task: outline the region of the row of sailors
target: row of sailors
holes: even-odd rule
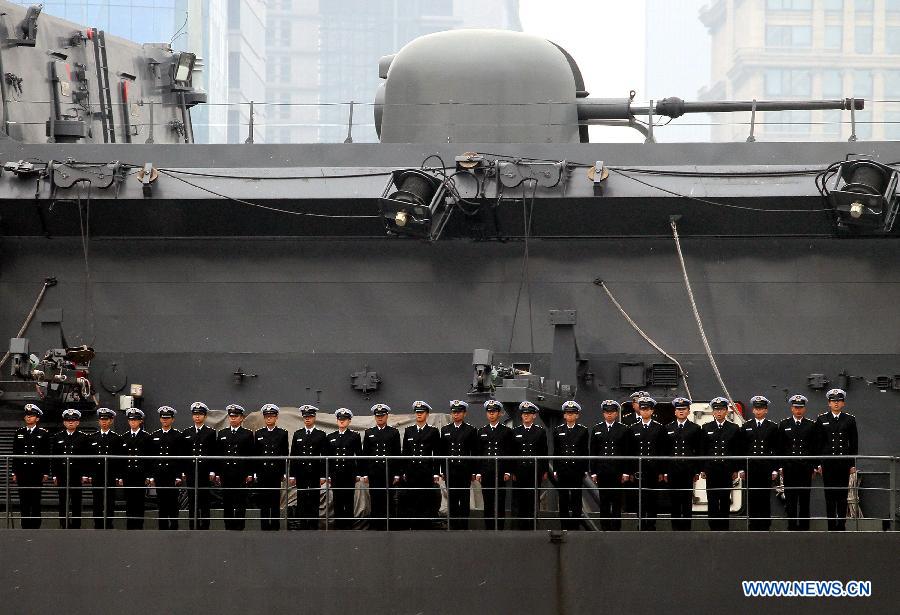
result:
[[[261,408],[265,426],[254,433],[242,427],[245,409],[235,403],[227,407],[229,426],[217,432],[204,424],[209,409],[200,401],[190,406],[194,426],[182,431],[172,428],[176,410],[166,405],[158,409],[161,428],[150,435],[142,429],[144,414],[139,408],[126,411],[130,430],[120,436],[110,429],[116,412],[105,407],[98,410],[99,431],[90,435],[78,431],[80,411],[63,411],[64,429],[52,437],[36,425],[43,412],[32,403],[25,407],[25,426],[16,431],[14,453],[37,457],[14,460],[13,479],[19,486],[23,527],[40,527],[40,485],[51,478],[59,488],[62,525],[78,526],[82,491],[70,487],[91,486],[93,493],[95,527],[111,527],[115,502],[111,486],[131,487],[125,490],[127,526],[134,530],[143,527],[145,486],[158,487],[160,529],[178,529],[178,486],[188,486],[189,506],[192,527],[209,528],[210,486],[222,486],[225,522],[228,529],[244,529],[248,486],[259,486],[262,529],[279,529],[280,487],[284,479],[297,488],[298,516],[310,530],[318,525],[319,490],[327,481],[333,489],[334,513],[339,525],[349,526],[353,516],[353,487],[359,479],[370,485],[372,527],[385,530],[391,489],[403,491],[401,516],[415,520],[409,527],[424,527],[436,516],[440,497],[435,487],[442,476],[447,483],[451,529],[468,527],[470,481],[482,483],[487,529],[503,528],[507,482],[513,484],[513,508],[518,518],[532,518],[540,483],[551,475],[558,491],[563,528],[576,529],[582,516],[581,490],[587,475],[599,487],[602,529],[619,530],[623,491],[633,483],[638,487],[643,529],[655,529],[656,501],[659,490],[670,489],[674,529],[690,528],[693,485],[700,476],[706,479],[711,529],[728,529],[729,500],[734,478],[748,479],[750,529],[770,528],[769,489],[779,474],[784,480],[789,529],[808,529],[810,484],[814,472],[823,474],[829,529],[844,529],[849,474],[857,471],[852,459],[827,459],[832,456],[858,454],[855,418],[843,411],[847,393],[836,388],[826,393],[829,409],[814,421],[805,418],[807,399],[800,394],[790,398],[791,416],[776,425],[766,417],[770,401],[759,395],[752,399],[754,419],[739,427],[726,419],[729,401],[721,397],[711,400],[714,421],[701,427],[687,419],[692,401],[682,397],[672,401],[676,419],[665,427],[652,419],[656,402],[642,391],[631,396],[641,418],[629,426],[620,421],[621,404],[611,399],[601,403],[604,420],[590,430],[577,422],[582,407],[573,400],[562,404],[564,423],[552,431],[553,467],[545,460],[441,460],[440,456],[547,456],[549,449],[547,432],[534,421],[538,408],[527,400],[519,406],[523,424],[511,429],[500,422],[503,405],[494,399],[483,403],[488,424],[478,430],[465,421],[468,403],[456,399],[449,404],[452,422],[439,430],[427,424],[431,406],[422,400],[413,403],[417,423],[401,432],[387,424],[390,407],[379,403],[371,407],[376,424],[361,436],[348,428],[354,414],[344,407],[335,412],[339,429],[329,434],[315,427],[317,407],[302,405],[303,428],[296,430],[289,448],[287,431],[276,426],[280,409],[272,403]],[[243,457],[258,456],[259,460],[167,460],[174,455]],[[742,456],[805,456],[797,461],[760,460],[747,463],[725,457]],[[49,463],[36,456],[49,454],[74,456]],[[111,456],[106,459],[77,460],[80,454]],[[384,460],[352,460],[355,455],[382,456]],[[616,456],[640,456],[642,461],[603,459]],[[652,460],[659,456],[687,457],[683,460]],[[292,456],[286,477],[285,462],[274,458]],[[336,455],[334,461],[303,458]],[[138,458],[144,454],[161,458],[150,461]],[[707,455],[709,460],[688,459]]]

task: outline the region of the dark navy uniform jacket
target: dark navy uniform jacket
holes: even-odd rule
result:
[[[429,480],[434,476],[441,473],[441,464],[439,459],[432,457],[440,453],[440,432],[434,427],[427,425],[420,429],[415,424],[406,428],[403,435],[403,443],[404,471],[408,479],[423,479],[427,476]]]
[[[628,455],[630,434],[628,427],[619,422],[614,422],[609,428],[605,421],[594,426],[591,430],[589,442],[589,454],[593,457],[604,457]],[[592,459],[590,463],[590,472],[599,476],[604,475],[608,477],[619,476],[626,473],[629,465],[627,460],[614,460]]]
[[[54,459],[51,464],[52,474],[58,481],[60,485],[66,484],[67,478],[70,485],[81,483],[81,476],[85,476],[84,460],[78,458],[86,453],[88,445],[88,437],[83,432],[76,430],[70,435],[66,429],[58,432],[52,436],[50,454],[55,455],[67,455],[69,459]]]
[[[548,444],[547,431],[540,425],[533,423],[531,427],[527,428],[523,425],[518,425],[513,429],[512,438],[512,456],[548,456]],[[513,472],[518,480],[534,481],[535,461],[527,459],[513,461]],[[549,471],[549,464],[546,459],[538,460],[537,477],[539,483],[543,474]]]
[[[574,456],[587,456],[589,452],[589,440],[587,427],[579,423],[570,428],[564,423],[553,430],[554,451],[553,469],[560,477],[573,478],[582,477],[589,469],[589,463],[587,459],[573,459]]]
[[[399,477],[400,471],[397,458],[402,454],[400,431],[388,424],[381,428],[374,426],[366,430],[363,436],[362,451],[363,456],[379,456],[387,458],[383,460],[368,460],[361,462],[361,469],[369,478],[370,484],[373,482],[379,485],[392,482],[395,475]]]
[[[290,453],[292,458],[291,465],[291,476],[298,481],[303,478],[310,479],[321,479],[326,478],[324,460],[307,458],[325,455],[325,448],[327,437],[324,431],[314,427],[308,434],[305,426],[297,429],[294,433]]]

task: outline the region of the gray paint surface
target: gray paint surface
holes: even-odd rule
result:
[[[89,534],[76,531],[0,531],[0,585],[3,589],[4,608],[12,612],[57,613],[64,598],[66,613],[96,613],[98,609],[123,613],[158,612],[248,613],[262,611],[436,613],[592,613],[601,612],[657,613],[661,610],[742,613],[866,613],[890,613],[898,599],[893,562],[900,543],[897,534],[857,533],[842,535],[819,533],[792,534],[789,554],[780,533],[570,533],[562,544],[552,544],[545,533],[509,532],[451,532],[387,533],[331,532],[247,533],[221,532],[107,532]],[[871,598],[744,598],[741,580],[871,580]],[[47,561],[54,561],[54,579],[47,583]]]

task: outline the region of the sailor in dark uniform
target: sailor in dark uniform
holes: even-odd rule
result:
[[[120,486],[124,487],[124,493],[126,517],[126,529],[132,530],[143,529],[145,512],[145,492],[151,476],[148,462],[144,457],[150,454],[150,434],[142,428],[145,414],[141,409],[131,408],[126,411],[126,417],[130,430],[122,435],[123,445],[123,475],[119,480]]]
[[[785,506],[789,530],[798,530],[805,531],[810,529],[810,493],[812,477],[818,461],[810,457],[816,453],[818,428],[814,422],[805,418],[807,399],[804,395],[795,395],[789,398],[791,417],[785,418],[778,424],[778,454],[783,458],[778,460],[784,484]],[[805,457],[794,460],[789,457]]]
[[[387,404],[377,403],[371,407],[376,425],[366,430],[363,436],[362,451],[363,456],[376,456],[384,459],[371,459],[360,463],[365,473],[362,479],[368,484],[371,504],[369,528],[373,530],[387,530],[390,526],[388,517],[393,497],[392,488],[399,484],[400,477],[399,460],[401,452],[401,437],[398,429],[387,424],[391,409]],[[392,510],[390,516],[397,517]]]
[[[81,528],[82,502],[82,486],[85,467],[81,458],[87,451],[87,436],[79,430],[81,411],[70,408],[62,411],[64,429],[54,434],[51,440],[51,455],[65,455],[66,458],[53,459],[51,466],[53,484],[58,487],[60,528],[64,529],[68,528],[77,529]]]
[[[475,467],[471,459],[466,458],[475,454],[478,440],[476,429],[465,421],[468,404],[461,400],[451,400],[449,410],[452,423],[441,427],[441,455],[446,456],[443,467],[448,491],[449,525],[450,529],[467,529],[470,513],[470,487],[475,474]]]
[[[631,435],[630,454],[641,458],[638,463],[633,461],[631,475],[638,481],[640,528],[646,531],[654,531],[656,527],[658,493],[663,476],[664,464],[654,458],[667,454],[667,432],[660,423],[652,419],[657,401],[650,397],[641,397],[639,403],[640,421],[629,428]]]
[[[650,397],[649,393],[645,391],[635,391],[625,400],[621,404],[622,410],[620,414],[620,420],[626,427],[630,427],[635,424],[641,421],[639,410],[639,399],[643,397]],[[638,489],[634,488],[626,488],[624,491],[624,509],[631,513],[638,513]]]
[[[614,400],[604,400],[600,406],[604,420],[592,428],[589,442],[591,479],[599,487],[600,518],[601,529],[609,531],[617,531],[621,529],[623,485],[628,476],[628,461],[619,459],[615,460],[606,458],[628,455],[629,446],[629,429],[619,421],[620,404]]]
[[[226,459],[218,461],[217,481],[223,488],[223,513],[226,530],[242,531],[245,527],[248,490],[253,481],[252,461],[245,458],[254,454],[254,442],[253,433],[242,426],[245,410],[241,405],[231,404],[225,407],[228,414],[229,426],[218,432],[217,454],[226,457],[234,457],[234,459]]]
[[[725,397],[715,397],[710,403],[713,413],[714,421],[703,425],[703,455],[712,458],[703,460],[704,472],[700,475],[705,478],[708,503],[708,522],[710,530],[725,531],[729,530],[730,499],[733,483],[741,469],[741,462],[730,457],[741,454],[742,449],[740,428],[726,419],[729,402]]]
[[[513,428],[512,441],[512,455],[527,458],[515,460],[512,466],[513,494],[512,499],[513,512],[516,529],[536,529],[536,513],[540,484],[548,478],[549,464],[546,459],[531,460],[526,457],[546,457],[548,453],[548,442],[547,431],[535,421],[538,410],[536,405],[528,401],[522,401],[519,406],[522,424]]]
[[[481,485],[484,504],[485,530],[503,530],[506,513],[506,486],[512,475],[510,460],[504,458],[514,454],[512,446],[513,434],[511,429],[500,422],[500,415],[503,410],[503,404],[496,400],[488,400],[483,403],[488,423],[477,431],[477,456],[493,457],[476,462],[477,469],[475,479]]]
[[[179,513],[179,487],[183,484],[182,475],[183,461],[173,460],[169,457],[181,455],[183,440],[180,431],[172,427],[177,410],[170,406],[161,406],[158,411],[161,428],[151,434],[147,454],[157,457],[151,463],[150,486],[156,488],[158,504],[158,526],[160,530],[177,530]]]
[[[436,487],[440,479],[440,461],[434,456],[439,454],[441,437],[438,429],[427,424],[431,408],[427,402],[415,401],[412,406],[415,413],[415,424],[406,428],[403,434],[404,473],[402,477],[405,488],[401,502],[405,517],[409,518],[410,529],[427,529],[432,526],[437,516],[440,503],[440,493]]]
[[[124,451],[124,440],[111,429],[117,412],[109,408],[98,408],[97,415],[100,430],[89,436],[87,453],[93,457],[87,460],[89,481],[92,486],[92,504],[94,524],[95,529],[113,529],[115,505],[115,487],[122,478],[124,468],[121,462],[121,456]]]
[[[627,428],[641,421],[639,409],[639,400],[644,397],[650,398],[649,392],[644,391],[636,391],[630,395],[628,399],[622,403],[621,421]]]
[[[191,404],[190,408],[193,425],[182,432],[184,454],[195,457],[185,461],[183,472],[187,488],[190,529],[208,530],[210,526],[210,511],[211,487],[216,478],[213,461],[202,461],[202,457],[215,455],[217,438],[216,431],[205,424],[209,410],[205,403],[197,401]]]
[[[25,405],[24,415],[25,426],[19,428],[14,432],[13,447],[13,455],[25,455],[29,457],[13,459],[11,480],[18,488],[21,511],[21,529],[37,529],[41,527],[42,521],[41,496],[43,483],[49,480],[51,469],[48,457],[51,449],[50,435],[46,430],[37,426],[43,414],[42,410],[34,404]]]
[[[748,529],[752,531],[769,531],[771,524],[771,501],[772,481],[777,478],[777,460],[769,459],[765,460],[748,460],[746,476],[747,483]],[[743,453],[749,457],[760,456],[777,456],[778,425],[766,418],[770,401],[763,396],[755,396],[750,399],[754,419],[746,421],[741,427],[744,449]]]
[[[858,435],[855,417],[843,410],[846,400],[846,392],[840,389],[831,389],[826,394],[829,410],[819,415],[816,421],[820,445],[821,464],[819,468],[823,478],[828,526],[828,531],[844,531],[846,525],[848,486],[850,476],[857,471],[854,458],[833,458],[837,456],[858,455]]]
[[[324,456],[327,438],[325,432],[315,427],[317,407],[306,404],[299,408],[304,425],[294,432],[291,448],[291,485],[297,487],[297,513],[300,529],[314,530],[318,528],[320,501],[320,490],[326,483],[325,464],[323,459],[308,459],[312,457]]]
[[[332,495],[335,525],[336,529],[352,529],[354,521],[354,498],[356,481],[360,478],[357,466],[358,462],[353,458],[361,453],[361,439],[359,434],[349,429],[353,414],[348,408],[339,408],[335,413],[338,426],[338,430],[327,435],[326,454],[338,458],[328,460],[327,468],[330,487]]]
[[[701,455],[702,429],[688,418],[692,401],[684,397],[678,397],[672,400],[675,416],[675,420],[665,426],[668,441],[666,446],[669,456],[689,458],[682,460],[671,460],[666,464],[663,479],[668,487],[671,507],[671,519],[672,529],[676,531],[686,531],[691,529],[694,486],[699,477],[699,465],[697,460],[692,458]]]
[[[256,492],[260,510],[260,523],[262,531],[276,531],[280,529],[280,506],[283,482],[287,477],[287,463],[285,459],[289,453],[288,434],[286,430],[276,426],[280,410],[277,405],[269,403],[261,407],[265,426],[255,432],[255,454],[260,457],[256,465],[255,480],[258,488]]]
[[[589,453],[589,435],[586,427],[577,422],[582,407],[572,399],[562,404],[564,423],[553,431],[553,475],[557,485],[559,501],[559,511],[562,529],[576,530],[581,527],[583,514],[582,493],[585,477],[589,469],[588,459],[578,459],[574,457],[587,457]]]

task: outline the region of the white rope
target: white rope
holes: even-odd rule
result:
[[[602,280],[600,280],[599,285],[605,292],[609,299],[627,321],[642,338],[661,354],[676,364],[683,380],[687,396],[692,399],[692,395],[688,384],[687,373],[682,367],[678,360],[668,353],[646,334],[628,314],[615,298]]]
[[[701,319],[691,287],[683,256],[677,229],[676,221],[673,218],[670,222],[685,285],[692,309],[704,347],[712,368],[720,385],[722,390],[729,401],[731,408],[734,409],[735,405],[731,395],[724,382],[713,355],[706,335],[703,327]]]

